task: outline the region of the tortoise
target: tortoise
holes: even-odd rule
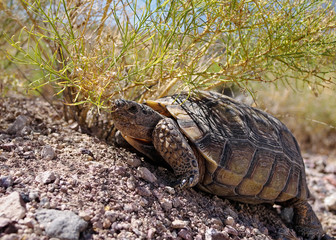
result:
[[[149,100],[144,104],[122,99],[114,100],[111,105],[111,113],[113,122],[125,140],[138,151],[155,161],[162,159],[171,167],[178,178],[178,186],[183,188],[196,186],[203,191],[240,202],[253,204],[266,203],[274,203],[286,206],[292,206],[294,210],[293,224],[297,233],[307,239],[321,239],[323,235],[322,225],[307,201],[310,195],[306,182],[305,169],[298,143],[290,131],[281,121],[267,113],[234,100],[219,93],[208,91],[200,91],[190,94],[185,92],[155,100]]]

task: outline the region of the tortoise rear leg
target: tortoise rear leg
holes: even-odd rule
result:
[[[293,203],[294,211],[294,215],[293,220],[295,231],[300,235],[304,237],[304,239],[321,239],[324,234],[321,223],[315,214],[312,208],[308,202],[303,200],[297,200]]]
[[[158,152],[171,167],[176,175],[180,177],[179,182],[179,186],[182,188],[195,186],[199,180],[199,171],[197,159],[191,147],[188,143],[186,139],[181,132],[174,120],[169,118],[164,118],[157,124],[153,132],[153,143],[155,148]]]

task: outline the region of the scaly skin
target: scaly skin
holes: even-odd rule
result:
[[[168,118],[164,118],[157,124],[153,132],[153,143],[155,148],[158,152],[164,159],[173,169],[175,174],[180,177],[178,186],[182,188],[195,186],[199,180],[199,169],[197,160],[195,155],[192,149],[185,138],[180,131],[177,125],[173,119]]]
[[[302,236],[306,238],[303,238],[309,240],[318,239],[322,239],[323,234],[324,235],[321,223],[315,214],[312,208],[308,202],[303,200],[298,199],[298,200],[293,203],[294,211],[294,217],[293,219],[294,227],[297,233]]]

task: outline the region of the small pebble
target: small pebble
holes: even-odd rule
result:
[[[174,188],[169,186],[165,186],[165,191],[171,194],[175,194],[175,189]]]
[[[221,232],[215,229],[211,228],[210,228],[206,230],[205,235],[205,240],[228,240],[230,239],[229,234],[225,232]]]
[[[117,166],[115,169],[116,173],[121,176],[126,176],[127,170],[126,168],[121,166]]]
[[[253,228],[252,231],[253,234],[256,235],[261,235],[261,233],[259,229],[257,228]]]
[[[189,221],[178,220],[174,220],[172,223],[172,228],[178,229],[182,228],[186,228],[189,224]]]
[[[95,159],[93,153],[92,154],[91,150],[83,148],[80,149],[81,154],[90,156],[92,159]]]
[[[48,171],[46,171],[41,173],[37,176],[36,176],[35,180],[44,184],[48,184],[54,182],[56,178],[56,176],[54,172]]]
[[[92,223],[92,227],[95,229],[103,229],[103,223],[102,222],[98,220],[99,221],[96,221]]]
[[[12,220],[18,221],[18,220],[23,218],[26,214],[26,205],[22,199],[22,198],[19,192],[13,192],[8,195],[0,197],[0,216],[8,218]]]
[[[223,226],[223,221],[222,223],[221,219],[217,218],[213,218],[210,220],[211,224],[214,224],[219,226]]]
[[[124,208],[124,211],[128,213],[132,212],[136,210],[136,206],[135,208],[134,204],[130,203],[132,204],[125,204],[123,210]]]
[[[13,185],[14,181],[12,177],[10,176],[1,176],[0,179],[0,187],[8,188],[9,187]]]
[[[37,200],[39,198],[39,194],[38,191],[30,191],[28,195],[28,196],[31,202],[32,201]]]
[[[139,203],[140,205],[140,206],[144,207],[148,205],[149,202],[144,198],[141,198]]]
[[[147,239],[153,239],[156,232],[156,229],[154,228],[150,228],[147,233]]]
[[[41,153],[41,158],[48,160],[51,160],[55,158],[56,156],[55,150],[51,147],[51,146],[47,145],[43,147]]]
[[[128,188],[129,189],[133,191],[133,189],[134,191],[136,186],[134,180],[128,179],[127,178],[126,184]]]
[[[180,207],[182,205],[181,201],[177,198],[174,198],[172,201],[173,206],[176,208]]]
[[[14,122],[10,125],[6,131],[8,134],[15,135],[20,135],[24,127],[26,127],[29,123],[29,118],[23,115],[19,115]]]
[[[182,229],[178,232],[178,236],[182,238],[183,239],[188,240],[192,240],[193,238],[192,239],[192,234],[186,229]]]
[[[138,171],[139,177],[140,177],[145,180],[151,183],[153,183],[157,181],[157,179],[155,175],[151,172],[150,171],[148,168],[144,167],[138,167]]]
[[[329,183],[335,187],[336,187],[336,174],[334,173],[332,174],[328,174],[328,175],[324,177]]]
[[[103,228],[106,229],[110,228],[112,224],[110,220],[108,219],[104,219],[103,224]]]
[[[1,145],[0,144],[0,149],[4,149],[2,150],[9,152],[13,150],[14,148],[15,150],[16,145],[13,143],[6,143]]]
[[[203,238],[201,234],[197,234],[194,239],[195,240],[203,240]]]
[[[25,218],[20,220],[19,223],[24,225],[27,226],[27,227],[32,229],[36,223],[36,220],[28,217]]]
[[[227,225],[226,227],[225,225],[224,232],[226,232],[231,235],[237,236],[238,235],[238,231],[233,227],[229,225]]]
[[[2,237],[1,236],[1,240],[19,240],[20,238],[18,234],[12,233],[11,234],[7,234]]]
[[[93,211],[89,211],[85,210],[87,211],[80,211],[78,215],[80,216],[78,217],[80,217],[86,221],[89,221],[91,218],[93,213],[91,212]]]
[[[262,227],[261,230],[261,231],[264,235],[268,235],[269,233],[268,229],[266,227]]]
[[[135,158],[131,157],[127,159],[128,166],[129,165],[132,167],[139,167],[141,164],[141,160],[139,158],[135,157],[133,157]]]
[[[116,212],[112,211],[106,211],[105,213],[105,217],[111,222],[115,222],[118,216],[118,214]]]
[[[233,217],[229,216],[225,219],[225,222],[224,220],[225,225],[234,226],[235,225],[235,221]]]
[[[324,201],[324,203],[327,209],[330,210],[336,210],[336,193],[335,193],[331,194],[332,195],[326,197]]]
[[[68,188],[65,186],[61,186],[60,191],[64,193],[67,193],[68,192]]]
[[[161,202],[161,205],[164,210],[168,211],[172,209],[172,201],[171,201],[167,199],[163,199]]]
[[[76,130],[77,131],[79,127],[79,126],[78,122],[73,122],[73,123],[69,125],[69,128],[73,130]]]

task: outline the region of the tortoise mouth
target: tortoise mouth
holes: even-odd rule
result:
[[[137,142],[143,145],[152,145],[152,141],[150,140],[139,138],[134,137],[130,136],[127,136],[122,134],[122,135],[126,141],[132,145],[132,142]]]

